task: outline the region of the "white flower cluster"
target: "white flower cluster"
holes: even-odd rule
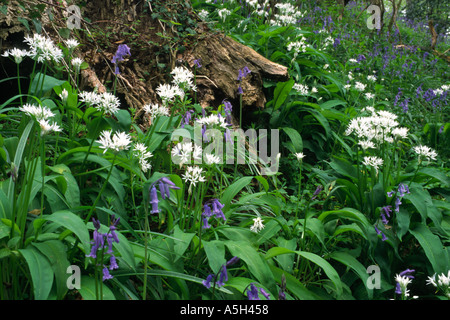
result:
[[[214,126],[216,125],[222,128],[226,128],[227,127],[226,118],[221,116],[220,114],[210,114],[209,116],[205,116],[197,119],[195,121],[197,124],[209,126]]]
[[[297,91],[299,94],[303,95],[307,95],[310,93],[317,93],[318,91],[316,87],[313,87],[311,90],[311,92],[309,92],[309,87],[306,85],[297,83],[293,85],[293,89]]]
[[[399,285],[402,293],[404,293],[404,296],[407,297],[411,294],[409,294],[409,289],[406,287],[412,282],[411,278],[397,274],[395,278],[396,281]]]
[[[250,228],[250,230],[256,233],[257,233],[265,227],[263,223],[263,220],[259,217],[253,219],[254,223]]]
[[[363,161],[362,163],[367,166],[372,167],[376,170],[376,173],[378,173],[378,170],[381,165],[382,167],[383,161],[384,160],[380,158],[375,156],[365,156]]]
[[[278,13],[274,14],[274,18],[270,22],[271,25],[280,26],[286,26],[290,25],[295,24],[297,23],[299,19],[303,17],[305,13],[303,13],[291,4],[289,3],[278,3],[274,5],[278,9]]]
[[[223,9],[219,9],[218,12],[219,17],[224,21],[225,21],[227,17],[231,14],[231,11],[225,8],[221,8]]]
[[[383,110],[379,111],[375,111],[373,107],[368,107],[363,109],[372,112],[371,116],[353,118],[350,122],[345,132],[345,135],[356,134],[360,141],[360,145],[364,148],[372,148],[376,145],[384,142],[393,143],[395,138],[406,138],[408,129],[399,126],[396,115],[388,111]]]
[[[436,275],[435,273],[432,277],[428,277],[427,284],[428,285],[430,284],[437,288],[438,288],[448,297],[446,298],[450,298],[450,272],[449,270],[446,276],[443,272],[440,276],[439,274],[437,279],[436,280]]]
[[[422,158],[426,158],[428,161],[432,160],[436,160],[437,154],[435,151],[427,146],[421,145],[420,145],[413,148],[416,153],[417,153],[419,162],[421,162]]]
[[[190,142],[180,142],[173,147],[171,151],[172,156],[172,160],[174,163],[182,165],[190,162],[192,160],[197,161],[202,159],[202,147],[197,144]]]
[[[298,53],[302,52],[306,52],[307,45],[306,38],[303,36],[302,35],[299,41],[291,42],[287,45],[287,50],[289,51],[293,51],[298,54]]]
[[[26,50],[15,48],[14,48],[10,50],[6,50],[2,55],[3,57],[7,57],[12,56],[15,60],[16,63],[19,64],[21,63],[24,57],[29,56],[29,52]]]
[[[134,156],[138,158],[139,164],[143,172],[147,172],[151,167],[151,164],[146,160],[150,158],[154,155],[152,153],[148,151],[146,146],[142,143],[136,143],[134,146],[134,153],[133,151]]]
[[[307,95],[309,90],[309,87],[306,85],[296,83],[295,85],[294,83],[293,89],[297,91],[302,95]]]
[[[31,104],[26,104],[19,108],[19,110],[30,116],[34,117],[39,124],[41,131],[41,135],[43,136],[47,134],[52,131],[58,132],[62,130],[58,125],[54,123],[50,124],[49,119],[55,115],[50,109],[46,107],[38,106]]]
[[[145,104],[143,108],[144,112],[149,115],[151,119],[152,122],[154,118],[158,116],[169,116],[170,114],[169,108],[166,108],[168,107],[157,104]]]
[[[39,62],[50,61],[59,62],[63,57],[63,51],[54,44],[53,40],[50,39],[38,34],[34,34],[33,37],[26,36],[24,41],[30,46],[29,56]]]
[[[193,83],[194,74],[191,71],[184,67],[176,67],[172,70],[171,74],[173,75],[173,81],[172,79],[173,84],[178,86],[184,90],[184,91],[191,90],[196,91],[196,87]]]
[[[108,149],[111,149],[116,152],[129,149],[131,142],[130,135],[124,132],[117,132],[112,135],[112,131],[105,130],[101,132],[100,139],[96,141],[101,145],[100,148],[103,149],[105,154]]]
[[[433,93],[437,96],[438,96],[442,95],[445,91],[449,91],[450,89],[450,85],[442,85],[440,88],[433,90]]]
[[[112,93],[106,92],[100,94],[95,92],[88,92],[84,91],[79,94],[80,101],[85,102],[88,107],[93,106],[99,111],[105,114],[116,114],[119,110],[120,102],[118,98],[114,95]]]
[[[185,172],[186,173],[182,174],[182,177],[185,182],[189,182],[190,186],[188,191],[191,192],[191,187],[193,186],[195,187],[197,183],[206,181],[205,177],[202,175],[203,171],[203,169],[197,166],[189,166],[191,167],[187,167]]]

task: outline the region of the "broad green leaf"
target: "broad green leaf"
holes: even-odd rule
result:
[[[285,82],[279,82],[276,87],[274,91],[274,97],[273,102],[274,100],[274,107],[273,105],[274,110],[276,110],[282,106],[289,94],[292,88],[295,83],[294,79],[291,79]]]
[[[40,93],[44,94],[56,86],[61,86],[67,80],[60,80],[48,75],[39,72],[37,73],[36,73],[32,81],[32,83],[30,89],[30,94],[36,96],[40,96]]]
[[[225,254],[225,249],[224,242],[219,240],[214,240],[210,241],[202,241],[203,246],[211,269],[214,274],[217,274],[222,266],[226,263]]]
[[[35,247],[45,256],[46,256],[50,263],[55,276],[56,283],[57,295],[58,299],[62,299],[67,291],[67,268],[70,264],[68,260],[67,261],[66,249],[64,245],[61,241],[57,240],[49,240],[42,242],[36,242],[32,244]]]
[[[249,184],[253,178],[254,177],[248,176],[246,176],[241,178],[229,186],[225,189],[221,198],[221,203],[224,205],[223,212],[226,213],[230,207],[232,199],[245,187]]]
[[[371,290],[367,287],[366,283],[369,276],[365,267],[354,257],[348,253],[347,252],[337,251],[333,251],[329,256],[333,259],[342,263],[353,270],[360,278],[363,283],[364,286],[367,290],[367,292],[370,300],[373,296],[373,290]]]
[[[268,264],[260,254],[252,247],[248,241],[235,241],[229,240],[224,242],[226,246],[232,255],[240,258],[247,266],[249,271],[259,282],[270,290],[274,295],[277,291],[276,285]]]
[[[186,233],[181,230],[180,229],[178,225],[177,224],[174,228],[174,232],[173,236],[178,239],[180,241],[176,241],[174,245],[174,252],[175,252],[177,256],[174,260],[175,262],[184,255],[185,252],[189,246],[191,242],[191,241],[195,234],[193,233]]]
[[[78,290],[84,300],[116,300],[115,296],[111,290],[108,286],[106,282],[99,281],[97,286],[102,286],[102,296],[97,299],[96,288],[96,282],[94,278],[87,276],[81,276],[80,283],[80,289]],[[98,295],[100,295],[100,288],[98,291]]]
[[[70,211],[66,210],[62,210],[54,213],[49,216],[45,216],[45,219],[52,221],[73,232],[77,236],[80,241],[83,248],[84,253],[87,254],[90,252],[90,237],[88,229],[86,225],[82,219]]]
[[[26,260],[30,273],[33,287],[34,299],[37,300],[46,300],[48,297],[52,287],[54,278],[54,273],[51,265],[47,258],[43,255],[36,249],[31,247],[24,249],[20,249],[18,250]]]
[[[303,143],[302,138],[299,132],[296,130],[292,128],[288,127],[285,127],[281,128],[289,137],[295,150],[296,153],[303,151]]]
[[[433,234],[428,227],[422,224],[418,224],[415,228],[410,230],[410,232],[419,242],[421,247],[424,251],[433,269],[437,274],[444,273],[448,272],[448,267],[450,263],[448,252],[437,235]]]
[[[322,298],[316,294],[310,291],[300,282],[291,274],[273,265],[270,265],[270,268],[277,282],[281,284],[281,278],[283,274],[286,280],[286,287],[287,291],[294,295],[297,299],[304,300],[322,300]]]
[[[336,291],[338,297],[343,295],[343,288],[341,280],[339,275],[335,269],[326,260],[315,254],[310,252],[289,250],[290,249],[279,247],[273,247],[267,251],[266,256],[265,254],[265,259],[269,259],[279,255],[286,254],[295,253],[312,262],[321,267],[330,280],[332,281],[335,287]]]

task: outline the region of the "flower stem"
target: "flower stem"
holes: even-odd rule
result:
[[[85,220],[86,224],[89,221],[92,215],[92,214],[96,207],[97,203],[98,202],[108,183],[108,181],[111,175],[112,171],[114,167],[115,161],[117,157],[117,153],[115,153],[114,156],[111,166],[106,179],[104,182],[103,186],[93,204]]]

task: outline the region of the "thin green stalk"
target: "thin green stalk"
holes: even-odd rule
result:
[[[41,208],[40,215],[42,216],[43,211],[44,207],[44,198],[45,178],[45,158],[46,160],[45,153],[45,135],[42,135],[40,140],[41,158],[41,171],[42,179],[41,198]]]
[[[115,161],[117,157],[117,153],[115,153],[114,156],[113,160],[111,164],[110,169],[107,176],[106,180],[105,180],[101,190],[100,191],[91,208],[85,220],[86,224],[89,221],[96,207],[97,203],[98,202],[108,183],[108,181],[111,175],[112,171],[114,167]]]

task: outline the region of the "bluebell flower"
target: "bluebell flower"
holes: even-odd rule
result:
[[[202,60],[199,58],[200,59],[195,59],[194,62],[194,66],[195,64],[196,68],[201,68],[202,66],[200,62]]]
[[[103,270],[103,281],[108,280],[113,278],[113,277],[109,272],[108,268],[106,267],[104,267]]]
[[[249,300],[260,300],[257,287],[252,283],[251,282],[250,287],[247,292],[247,296]]]
[[[232,258],[228,261],[227,261],[226,265],[227,267],[235,264],[240,260],[240,258],[236,256],[235,256]]]
[[[129,55],[131,55],[130,48],[125,44],[120,44],[111,62],[115,64],[115,72],[114,72],[116,75],[120,73],[118,66],[119,62],[123,61],[124,60],[124,56]]]
[[[228,277],[226,265],[222,265],[221,271],[220,272],[219,281],[217,282],[217,286],[220,287],[226,284],[225,283],[227,280],[228,282]]]
[[[211,282],[213,281],[214,274],[209,274],[206,279],[202,281],[202,283],[208,290],[211,286]]]
[[[382,208],[381,217],[382,221],[384,224],[388,224],[389,221],[387,220],[386,216],[390,218],[390,213],[392,213],[392,206],[389,205]]]
[[[119,268],[119,267],[116,261],[116,258],[113,254],[110,258],[110,265],[109,270],[114,270]]]
[[[157,191],[155,186],[154,185],[151,189],[150,194],[150,203],[152,206],[151,214],[159,213],[160,211],[158,207],[159,199],[158,201]]]
[[[402,204],[401,199],[400,197],[397,197],[395,203],[395,212],[399,213],[397,212],[399,212],[399,208],[401,204]]]
[[[399,184],[398,188],[399,196],[402,197],[406,194],[409,194],[410,193],[408,185],[404,184]]]

